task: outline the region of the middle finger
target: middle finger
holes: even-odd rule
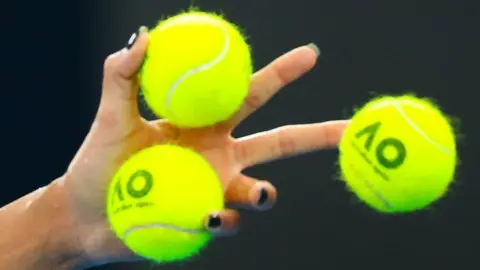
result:
[[[280,128],[247,136],[236,140],[235,151],[236,160],[244,168],[291,155],[296,154],[329,148],[336,147],[340,140],[344,130],[349,121],[344,120],[342,121],[332,121],[320,123],[285,126]]]

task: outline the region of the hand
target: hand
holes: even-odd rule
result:
[[[129,156],[144,148],[157,144],[174,141],[196,150],[208,160],[217,172],[225,191],[225,199],[228,204],[259,210],[269,209],[276,201],[277,191],[269,181],[254,179],[241,173],[244,168],[297,153],[336,147],[347,121],[339,121],[283,127],[238,139],[231,138],[231,131],[243,120],[264,104],[281,88],[310,70],[315,65],[319,52],[314,45],[299,47],[287,53],[253,75],[249,95],[240,110],[229,120],[212,127],[195,129],[183,129],[175,127],[165,120],[147,121],[141,117],[137,105],[138,84],[137,72],[141,65],[148,45],[149,36],[145,28],[141,28],[131,39],[126,48],[109,56],[105,61],[102,97],[96,117],[89,133],[65,175],[56,182],[68,195],[69,205],[78,225],[78,236],[89,260],[120,260],[136,257],[110,232],[104,209],[107,186],[116,171]],[[228,209],[217,213],[211,213],[205,220],[205,225],[208,230],[217,235],[229,235],[236,231],[239,219],[238,211]]]

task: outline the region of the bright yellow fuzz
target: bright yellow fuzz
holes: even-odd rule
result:
[[[108,188],[107,212],[111,227],[117,236],[133,251],[140,256],[158,262],[164,262],[180,260],[195,254],[210,241],[211,235],[204,228],[204,220],[210,212],[222,210],[224,206],[222,186],[214,170],[202,156],[191,150],[173,145],[159,145],[142,150],[127,160],[117,172]]]
[[[445,193],[454,177],[457,159],[456,144],[454,132],[449,122],[442,112],[429,101],[411,96],[392,97],[388,96],[372,100],[368,103],[355,114],[345,132],[340,144],[340,165],[343,177],[350,188],[360,199],[379,211],[384,213],[407,212],[422,209],[438,199]]]
[[[146,58],[140,73],[141,86],[145,100],[154,113],[180,127],[201,127],[210,126],[228,119],[238,110],[247,95],[252,69],[250,50],[242,35],[233,24],[214,14],[199,12],[187,12],[162,21],[150,32],[150,39]]]

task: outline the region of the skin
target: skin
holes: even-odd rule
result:
[[[230,135],[235,127],[262,106],[284,86],[308,72],[316,63],[320,51],[313,45],[301,46],[281,56],[252,76],[251,85],[248,97],[238,112],[229,120],[212,127],[196,129],[179,129],[162,120],[148,122],[140,116],[137,103],[138,89],[137,73],[142,63],[149,39],[147,29],[143,27],[131,38],[126,48],[111,55],[105,60],[102,96],[98,111],[86,139],[65,173],[47,186],[31,193],[0,209],[0,263],[3,269],[29,270],[66,269],[80,269],[105,263],[139,259],[120,242],[109,229],[104,207],[107,186],[114,173],[131,154],[152,145],[173,141],[196,150],[208,160],[218,173],[225,191],[225,199],[229,205],[261,211],[271,208],[277,199],[277,191],[270,182],[253,178],[241,173],[245,168],[295,154],[337,147],[347,121],[332,121],[320,123],[287,126],[237,139]],[[237,232],[240,216],[236,209],[227,209],[218,213],[211,213],[205,220],[206,229],[218,236],[229,236]]]

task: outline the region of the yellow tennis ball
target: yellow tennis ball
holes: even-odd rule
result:
[[[202,127],[209,126],[228,119],[239,109],[248,92],[249,83],[252,72],[252,66],[249,46],[235,26],[219,16],[213,14],[200,12],[188,12],[170,18],[160,22],[150,33],[149,45],[144,63],[140,73],[140,81],[143,94],[148,105],[156,115],[167,119],[175,125],[183,127]]]
[[[114,177],[108,189],[107,208],[108,218],[112,229],[118,237],[137,255],[156,262],[168,262],[184,259],[197,253],[211,240],[211,234],[204,230],[204,220],[209,213],[223,209],[224,205],[222,188],[214,170],[210,166],[200,155],[189,149],[171,145],[158,145],[143,150],[134,155],[123,164]]]
[[[368,103],[355,114],[346,130],[340,143],[340,163],[343,179],[354,193],[363,201],[380,212],[389,213],[414,211],[424,208],[438,199],[445,193],[454,177],[457,158],[455,135],[452,126],[440,110],[427,100],[406,95],[398,97],[387,96],[375,99]]]

